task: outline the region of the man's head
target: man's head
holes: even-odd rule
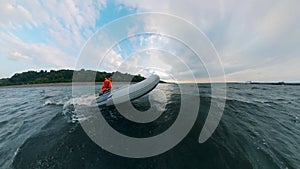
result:
[[[108,79],[111,81],[112,81],[112,77],[111,75]]]

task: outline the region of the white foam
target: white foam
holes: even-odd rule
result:
[[[92,102],[96,97],[95,95],[91,95],[87,96],[83,96],[75,98],[70,99],[69,101],[65,102],[63,108],[65,108],[70,105],[83,105],[90,106]]]
[[[51,100],[47,100],[44,104],[44,106],[49,105],[64,105],[65,103],[65,101],[61,100],[57,101]]]

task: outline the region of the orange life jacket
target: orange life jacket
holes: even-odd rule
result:
[[[109,91],[112,89],[112,82],[108,79],[106,77],[102,84],[102,89],[98,91],[102,92]]]

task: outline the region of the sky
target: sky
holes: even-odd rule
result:
[[[242,1],[238,0],[184,0],[151,0],[73,0],[58,1],[22,0],[8,1],[0,0],[0,78],[10,77],[16,73],[30,70],[73,69],[79,68],[94,69],[102,71],[121,71],[131,73],[137,73],[146,76],[150,73],[158,73],[164,81],[188,81],[194,78],[199,82],[216,81],[243,82],[250,80],[255,81],[277,81],[300,82],[300,31],[300,0],[246,0]],[[136,14],[153,13],[151,12],[177,17],[182,26],[172,26],[167,19],[154,18],[150,16],[142,17],[135,17]],[[203,51],[200,56],[189,43],[198,43]],[[184,34],[185,38],[172,37],[176,32]],[[191,32],[190,28],[196,28],[202,35]],[[130,20],[123,22],[124,18],[132,16]],[[214,49],[215,53],[209,53],[208,48]],[[106,53],[105,58],[99,53]],[[116,37],[126,37],[122,40]],[[142,34],[133,34],[137,32],[142,32]],[[97,61],[97,65],[90,66]],[[107,32],[106,28],[110,28]]]

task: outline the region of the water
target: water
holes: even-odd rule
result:
[[[259,169],[278,168],[292,168],[296,169],[300,168],[300,86],[276,86],[241,84],[227,84],[227,97],[225,110],[219,125],[215,132],[209,140],[202,144],[198,144],[198,138],[210,105],[210,84],[200,84],[200,108],[197,120],[189,134],[174,148],[160,155],[148,158],[134,159],[117,156],[106,151],[95,144],[84,132],[79,122],[86,119],[75,115],[73,104],[81,104],[82,110],[94,114],[93,109],[89,104],[93,96],[87,97],[78,97],[71,101],[72,86],[41,87],[31,88],[16,88],[0,89],[0,144],[0,168],[100,168],[109,169],[140,168],[144,169],[157,168],[233,168],[240,169],[255,168]],[[172,84],[159,84],[156,89],[166,93],[166,97],[160,101],[166,103],[163,114],[153,122],[145,124],[134,123],[124,118],[113,108],[104,111],[103,115],[110,125],[119,132],[134,137],[147,137],[156,135],[165,131],[175,121],[180,105],[180,94]],[[134,106],[141,111],[149,108],[147,95],[133,102]]]

